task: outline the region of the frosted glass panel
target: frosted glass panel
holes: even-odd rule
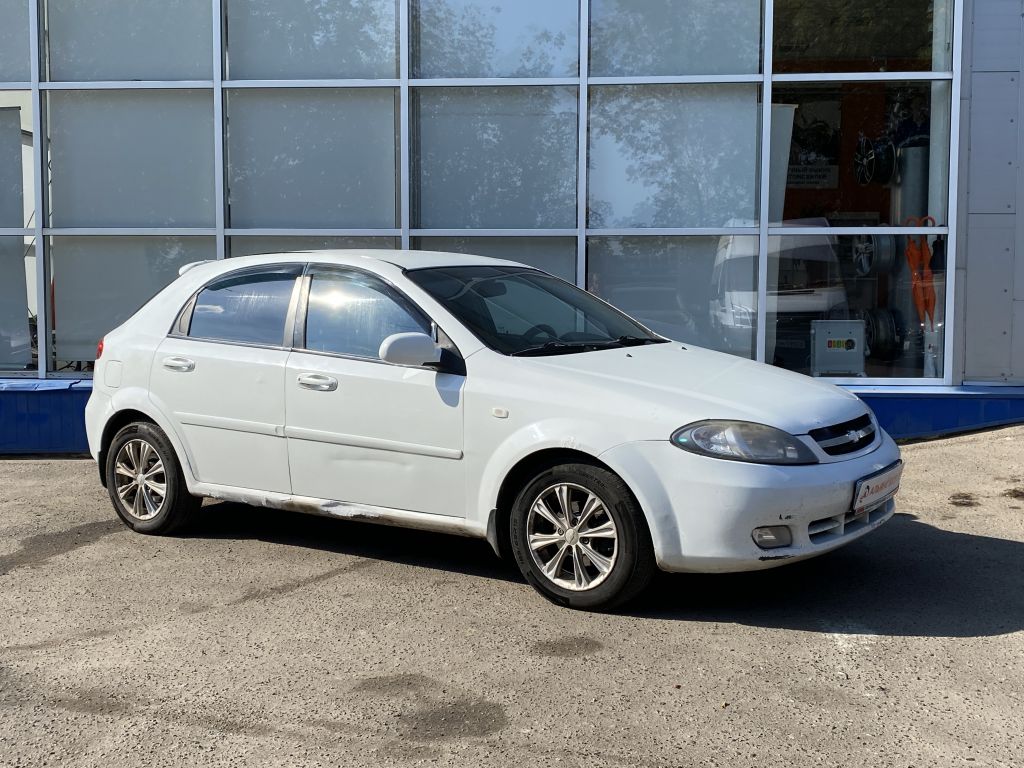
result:
[[[379,237],[319,237],[297,236],[232,236],[230,240],[230,256],[235,257],[249,255],[327,249],[391,249],[399,247],[397,238]]]
[[[422,237],[415,240],[414,247],[421,250],[472,254],[514,261],[536,267],[570,282],[576,283],[576,239],[571,237]]]
[[[757,311],[756,276],[757,272],[758,236],[692,237],[645,237],[593,237],[588,239],[588,289],[637,319],[656,332],[673,339],[753,358]]]
[[[413,77],[531,77],[574,76],[578,74],[578,25],[579,5],[577,0],[421,0],[412,4],[414,49],[413,54]]]
[[[414,219],[424,228],[572,228],[576,227],[577,89],[566,87],[493,87],[489,88],[423,88],[416,92],[414,107],[418,114],[418,151],[414,157],[414,202],[417,207]]]
[[[212,94],[206,92],[182,90],[134,91],[52,91],[48,93],[51,183],[51,227],[122,226],[214,226],[214,154]]]
[[[25,258],[34,251],[22,236],[0,237],[0,372],[27,370],[33,363],[32,325],[27,293],[26,268],[29,264],[34,265],[34,258]]]
[[[654,85],[646,86],[604,86],[591,88],[589,146],[589,227],[707,227],[752,224],[756,218],[759,123],[758,87],[751,85]]]
[[[58,81],[121,80],[169,80],[210,79],[212,75],[212,9],[210,0],[161,0],[157,2],[126,2],[122,0],[46,0],[49,78]]]
[[[389,228],[396,227],[396,91],[392,89],[363,88],[359,89],[234,90],[228,93],[228,176],[230,217],[232,226],[256,227]]]
[[[30,91],[0,91],[0,227],[18,228],[34,226],[34,202],[33,143],[31,101]]]
[[[30,59],[29,6],[27,0],[0,0],[0,82],[25,82],[31,79]]]
[[[294,2],[275,0],[226,0],[227,22],[228,70],[232,79],[379,78],[395,78],[398,74],[398,3],[394,0],[345,0]]]
[[[176,278],[180,267],[189,262],[216,258],[215,239],[204,237],[94,237],[52,237],[50,243],[50,271],[54,301],[53,312],[57,369],[95,360],[96,343],[109,331],[118,326],[161,289]]]
[[[761,0],[591,0],[590,75],[598,76],[757,74],[760,70],[761,18]]]

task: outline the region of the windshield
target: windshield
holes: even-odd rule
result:
[[[469,266],[432,268],[409,271],[408,277],[445,307],[490,348],[507,355],[533,355],[566,354],[616,347],[665,342],[631,319],[583,290],[539,271],[516,267]]]

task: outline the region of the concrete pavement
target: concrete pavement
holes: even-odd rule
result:
[[[132,534],[117,521],[91,461],[0,461],[0,766],[415,765],[706,766],[1021,766],[1024,754],[1024,428],[1011,428],[905,447],[907,469],[897,517],[869,538],[825,557],[763,573],[723,576],[663,576],[641,602],[618,615],[581,614],[547,604],[482,542],[225,504],[208,504],[200,521],[181,537],[155,538]]]

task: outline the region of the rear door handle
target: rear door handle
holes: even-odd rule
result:
[[[315,391],[335,391],[338,387],[338,382],[335,378],[325,375],[319,374],[307,373],[298,375],[297,381],[300,387]]]
[[[195,368],[195,362],[187,358],[175,356],[171,356],[163,359],[162,364],[165,369],[178,372],[192,372]]]

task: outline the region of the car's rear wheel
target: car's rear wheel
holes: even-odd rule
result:
[[[140,533],[165,534],[180,528],[201,505],[202,500],[189,494],[180,464],[168,438],[156,425],[145,422],[135,422],[124,427],[115,436],[107,451],[105,468],[108,492],[117,514],[127,526]]]
[[[514,503],[510,520],[512,548],[518,565],[525,578],[544,596],[556,603],[582,609],[610,609],[627,602],[646,587],[656,570],[653,548],[646,522],[637,502],[621,478],[601,467],[582,463],[558,465],[542,472],[523,488]]]

